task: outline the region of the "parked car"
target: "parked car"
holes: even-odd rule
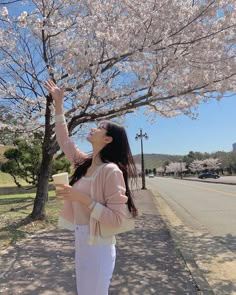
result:
[[[212,178],[216,179],[220,177],[218,174],[210,172],[207,172],[199,174],[198,178],[203,179],[208,178]]]
[[[151,173],[147,176],[150,178],[154,178],[154,174],[152,173]]]

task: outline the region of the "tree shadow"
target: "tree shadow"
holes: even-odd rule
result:
[[[227,248],[236,253],[236,236],[234,236],[231,234],[227,234],[225,237],[217,236],[215,238],[217,241],[225,245]]]
[[[0,196],[0,206],[9,206],[6,210],[2,211],[1,210],[1,214],[3,214],[7,213],[11,211],[13,212],[17,212],[29,208],[27,207],[32,207],[34,199],[35,198],[30,197],[24,198],[1,198]],[[12,204],[12,208],[11,206]]]
[[[174,294],[181,295],[194,295],[199,294],[196,284],[192,277],[174,243],[167,228],[160,215],[158,215],[153,202],[149,197],[147,192],[143,192],[141,198],[138,202],[144,213],[137,219],[137,226],[135,230],[131,232],[122,234],[117,237],[117,257],[115,270],[111,284],[109,294],[116,295],[140,294],[145,295],[153,294],[168,295]],[[4,295],[16,295],[14,294],[35,295],[76,295],[76,281],[74,267],[74,234],[65,230],[56,229],[51,231],[37,233],[28,240],[21,241],[9,248],[7,252],[1,256],[0,260],[1,270],[0,281],[1,289]]]
[[[15,207],[15,208],[13,207],[9,209],[11,210],[8,210],[2,211],[2,214],[5,214],[11,212],[18,212],[28,209],[30,206],[31,208],[33,204],[31,202],[30,204],[26,204],[26,205],[19,207]],[[22,211],[21,213],[23,213]],[[27,212],[26,214],[28,214]]]
[[[23,241],[13,247],[10,247],[8,253],[1,255],[1,273],[0,277],[1,293],[8,295],[19,294],[30,295],[57,294],[76,295],[76,288],[74,270],[74,254],[73,233],[68,233],[67,231],[55,230],[53,231],[41,233],[35,236],[30,241]]]
[[[0,241],[9,240],[11,245],[15,244],[18,240],[19,239],[26,238],[28,235],[27,231],[20,228],[24,226],[32,223],[32,220],[28,214],[25,218],[21,219],[20,219],[5,226],[1,228],[0,229]]]
[[[113,295],[120,294],[157,294],[161,289],[162,295],[167,294],[192,295],[197,294],[196,288],[190,274],[186,268],[181,257],[175,249],[169,234],[160,218],[156,215],[146,214],[139,218],[137,225],[137,229],[132,232],[120,235],[117,239],[117,262],[109,294]],[[34,236],[29,242],[23,241],[8,250],[9,252],[1,256],[1,275],[0,280],[1,288],[6,295],[13,295],[21,292],[25,295],[50,294],[57,294],[76,295],[76,283],[74,269],[74,240],[73,233],[57,229],[53,231],[44,232]]]
[[[137,225],[137,229],[133,232],[120,235],[117,239],[117,259],[116,266],[112,281],[110,288],[110,295],[125,294],[159,294],[163,295],[176,294],[182,295],[189,294],[199,294],[196,284],[186,266],[179,252],[178,252],[164,223],[158,215],[148,214],[144,214],[139,219]]]
[[[176,226],[174,230],[175,240],[177,245],[184,254],[185,260],[191,262],[193,258],[202,276],[205,280],[200,288],[209,288],[214,294],[227,295],[236,294],[236,278],[235,274],[236,264],[236,236],[231,235],[229,234],[224,237],[214,236],[211,235],[206,231],[193,232],[189,227],[189,229],[184,226]]]
[[[34,200],[34,198],[30,197],[20,198],[22,197],[16,198],[18,197],[14,198],[4,198],[0,197],[0,205],[7,205],[12,204],[25,203],[27,202],[28,203],[29,201],[33,202]]]
[[[25,218],[21,219],[18,220],[13,222],[2,228],[1,229],[2,231],[11,229],[12,230],[16,230],[23,226],[25,226],[32,223],[33,219],[29,216],[31,215],[27,215]]]

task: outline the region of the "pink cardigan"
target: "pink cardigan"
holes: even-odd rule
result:
[[[126,190],[122,171],[118,167],[115,163],[108,163],[99,167],[95,173],[92,181],[91,194],[96,202],[96,204],[90,214],[89,231],[89,239],[88,243],[92,245],[98,245],[115,244],[115,237],[103,238],[100,235],[100,223],[111,225],[117,227],[121,226],[123,220],[125,215],[125,210],[127,199],[125,195]],[[62,116],[56,116],[56,135],[59,146],[73,165],[80,159],[88,156],[88,155],[80,151],[69,137],[67,126],[65,120]],[[65,201],[60,214],[58,224],[61,227],[72,230],[74,229],[74,215],[77,212],[73,212],[72,201]]]

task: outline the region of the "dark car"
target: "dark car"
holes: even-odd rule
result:
[[[218,174],[210,172],[207,172],[199,174],[198,178],[203,179],[208,178],[212,178],[216,179],[220,177]]]

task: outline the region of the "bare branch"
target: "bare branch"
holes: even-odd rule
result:
[[[11,0],[7,1],[1,1],[0,4],[1,5],[13,4],[14,3],[21,2],[21,0]]]

